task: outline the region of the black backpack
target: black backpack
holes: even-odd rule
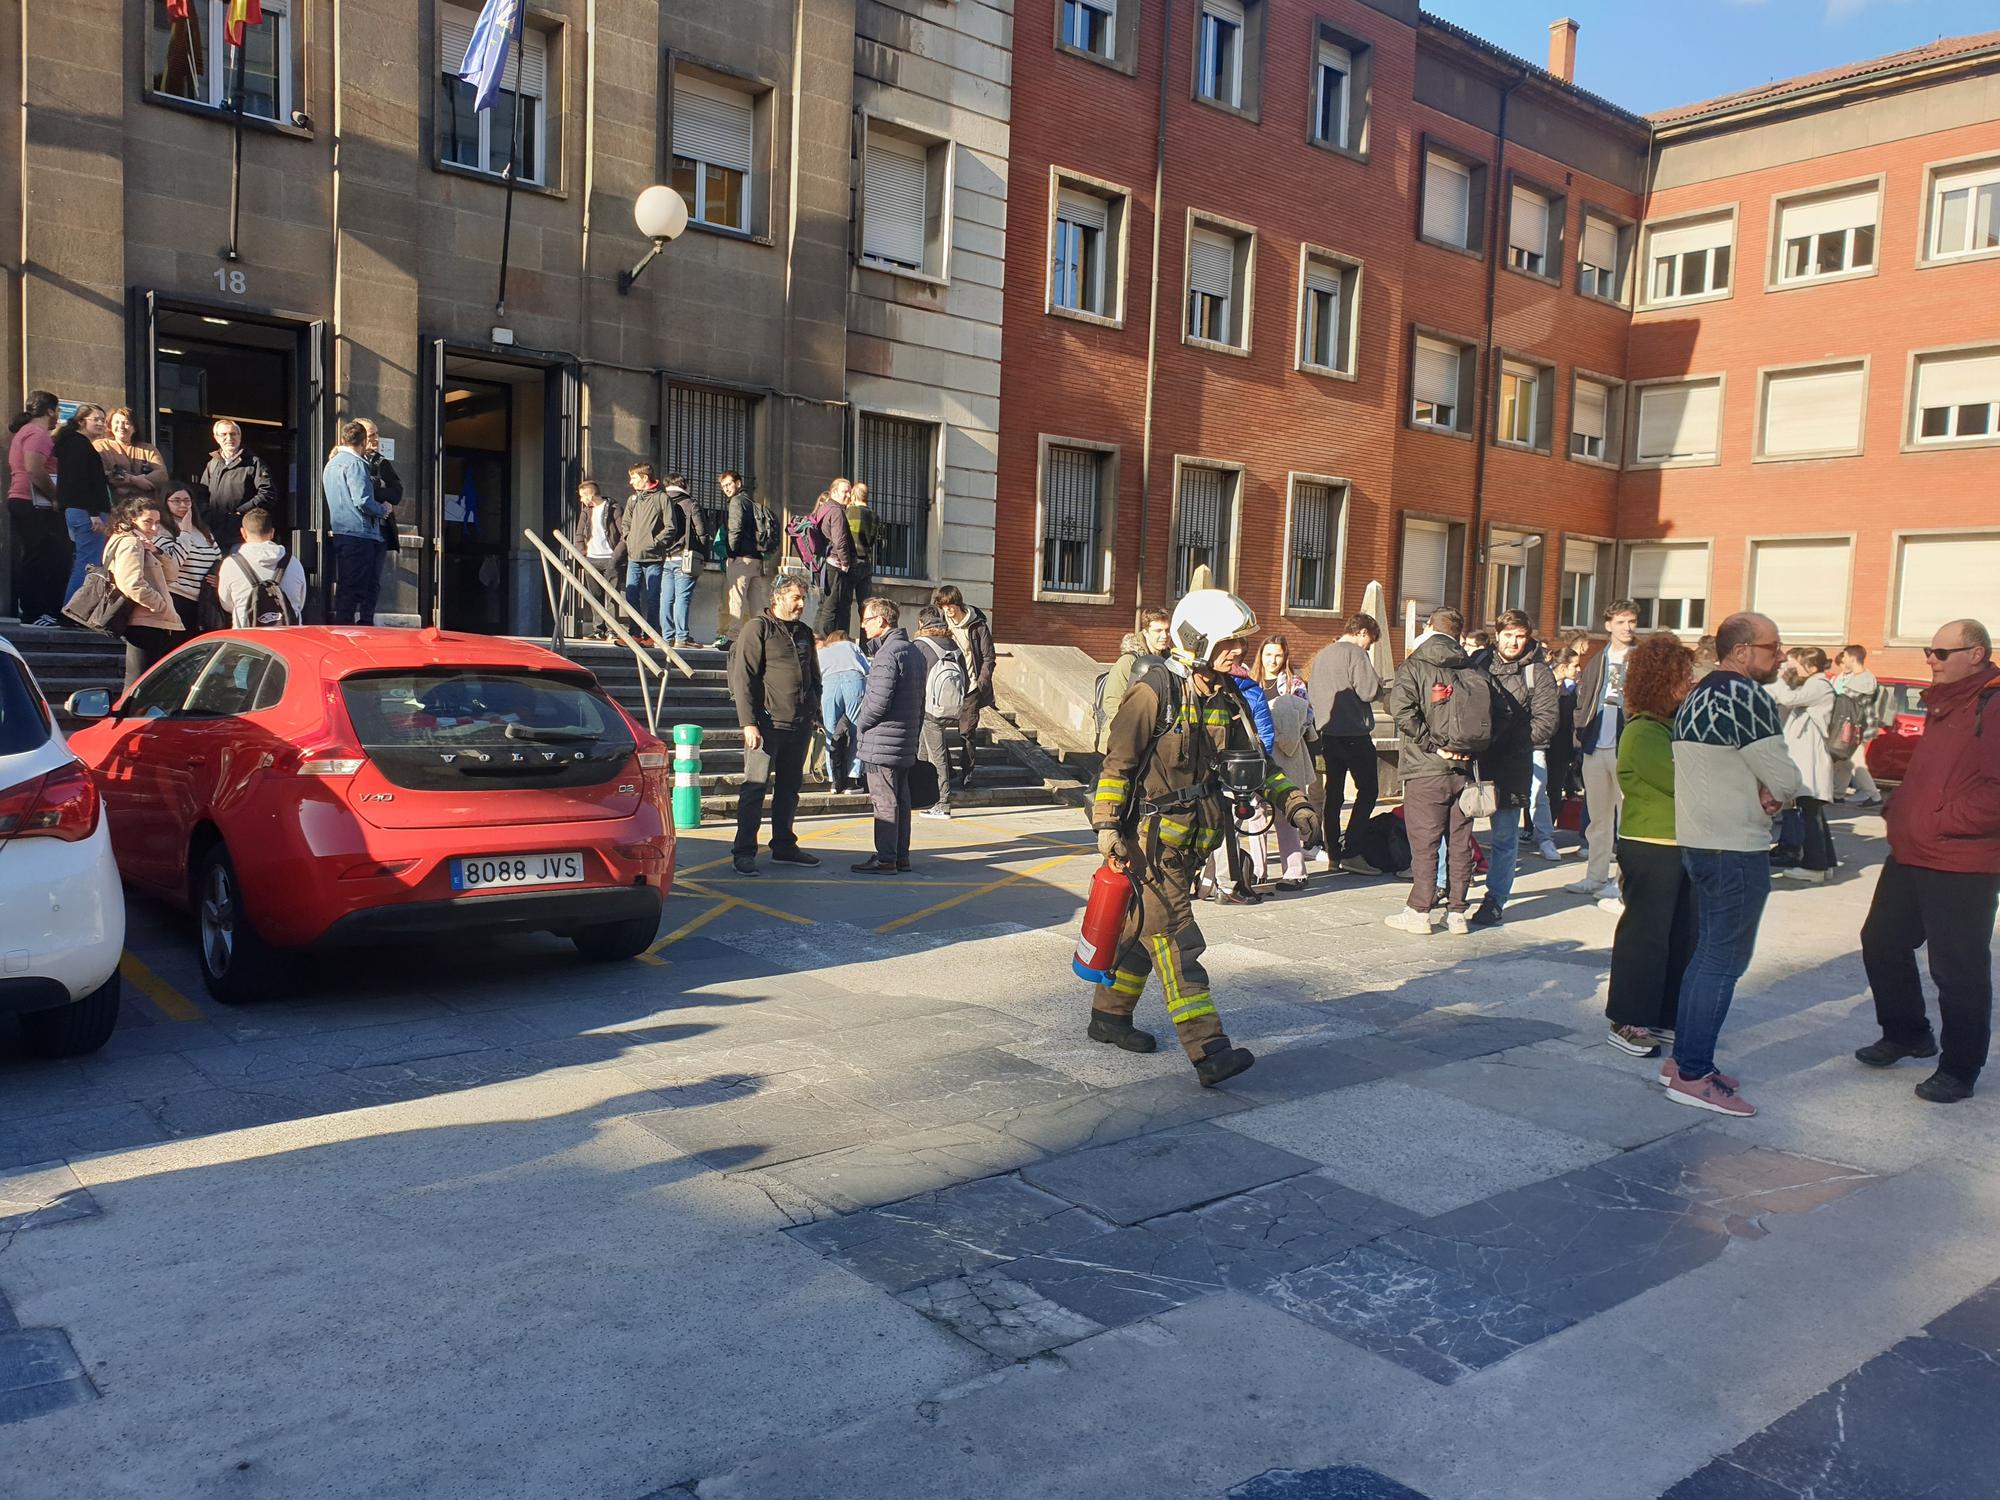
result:
[[[273,575],[266,577],[240,552],[231,553],[217,568],[234,564],[249,581],[252,588],[250,625],[254,627],[292,626],[299,623],[299,616],[282,589],[282,580],[290,562],[289,554],[281,550]]]
[[[1411,868],[1412,853],[1405,822],[1393,811],[1375,814],[1359,831],[1359,852],[1362,858],[1382,873],[1394,875]]]
[[[1834,761],[1843,762],[1851,760],[1866,739],[1868,713],[1862,701],[1846,694],[1836,694],[1831,705],[1825,739],[1827,751]]]
[[[1505,739],[1511,713],[1521,714],[1520,706],[1482,670],[1471,667],[1440,669],[1437,682],[1450,690],[1448,696],[1423,704],[1424,719],[1439,746],[1467,755],[1480,755]]]
[[[752,507],[755,548],[760,558],[768,558],[776,555],[782,546],[782,531],[776,514],[768,504],[757,502]]]

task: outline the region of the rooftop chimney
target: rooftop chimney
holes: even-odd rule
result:
[[[1552,23],[1549,28],[1549,45],[1547,71],[1565,83],[1573,83],[1576,52],[1576,40],[1580,25],[1576,20],[1565,17]]]

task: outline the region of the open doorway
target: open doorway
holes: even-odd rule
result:
[[[514,390],[509,384],[455,377],[445,382],[444,486],[439,553],[441,624],[446,629],[486,633],[505,633],[511,621],[510,541],[514,533]]]

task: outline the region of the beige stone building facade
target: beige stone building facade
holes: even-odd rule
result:
[[[402,545],[384,616],[475,630],[539,631],[547,619],[540,571],[521,531],[560,525],[583,476],[618,488],[635,460],[686,472],[705,501],[721,468],[744,470],[771,502],[802,511],[836,472],[869,477],[892,534],[884,581],[896,592],[951,578],[984,599],[991,570],[1011,1],[969,0],[532,0],[499,108],[480,114],[454,74],[478,9],[441,0],[269,0],[245,50],[240,196],[232,230],[233,51],[222,41],[226,0],[191,0],[182,18],[163,0],[22,0],[21,28],[0,39],[0,87],[25,123],[21,147],[0,163],[0,212],[6,216],[6,401],[31,388],[138,409],[178,477],[200,473],[215,416],[234,416],[270,468],[287,523],[310,548],[320,469],[338,417],[374,416],[407,485]],[[648,250],[632,219],[637,195],[664,181],[688,197],[692,223],[627,290],[621,278]],[[696,599],[696,629],[709,627],[716,589],[708,582]],[[503,172],[516,160],[511,230]]]

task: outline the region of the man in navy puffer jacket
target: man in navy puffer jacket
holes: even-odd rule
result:
[[[871,661],[866,688],[855,726],[874,818],[875,855],[851,867],[857,873],[890,874],[909,870],[911,799],[909,776],[916,759],[924,712],[928,659],[898,624],[899,608],[892,600],[876,597],[863,602],[861,624]]]

